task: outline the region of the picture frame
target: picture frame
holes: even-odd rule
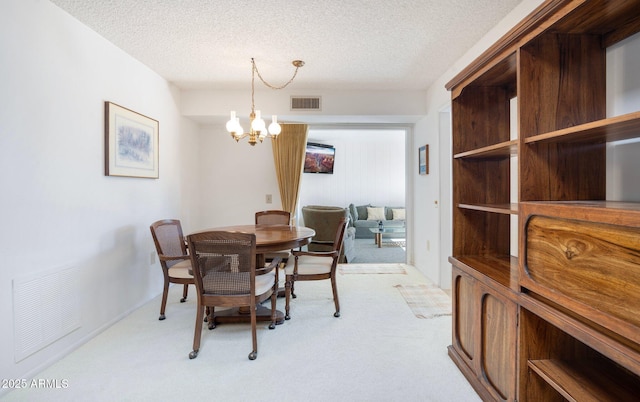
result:
[[[421,175],[425,175],[429,174],[429,145],[427,144],[428,145],[421,146],[418,151],[419,170],[419,174]]]
[[[114,176],[159,179],[159,122],[156,120],[106,100],[105,105],[105,176]]]

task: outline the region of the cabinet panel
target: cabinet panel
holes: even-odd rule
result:
[[[501,291],[511,295],[510,289],[499,286],[495,289],[484,284],[465,271],[465,267],[453,264],[453,302],[454,314],[452,347],[455,352],[454,359],[472,385],[484,400],[504,401],[515,400],[516,384],[516,322],[517,304],[508,296],[502,295]]]
[[[453,137],[452,145],[454,154],[498,144],[510,140],[509,122],[510,100],[513,96],[507,88],[489,86],[491,87],[468,87],[463,94],[452,102],[452,114],[459,117],[452,122],[452,131],[458,134]]]
[[[476,317],[475,304],[473,301],[477,299],[475,292],[476,287],[473,278],[456,269],[455,268],[453,276],[454,291],[453,294],[453,304],[455,312],[454,317],[454,344],[469,366],[472,366],[475,355],[475,326]]]
[[[555,302],[568,307],[607,329],[617,332],[635,343],[640,344],[640,243],[640,215],[635,209],[609,208],[608,215],[603,212],[604,207],[594,207],[595,203],[582,204],[576,203],[559,204],[553,203],[522,203],[521,208],[525,219],[523,223],[523,246],[527,253],[522,264],[520,280],[522,286]],[[620,213],[626,214],[625,220],[621,220]],[[616,202],[607,205],[624,205]]]
[[[481,338],[482,358],[481,367],[482,373],[481,377],[496,400],[515,400],[515,377],[516,369],[515,365],[516,323],[516,304],[487,287],[481,286],[481,330],[482,334]]]
[[[605,80],[606,54],[598,35],[573,35],[548,33],[539,36],[520,50],[520,71],[523,77],[519,82],[518,98],[520,103],[520,134],[524,138],[605,118],[606,93]]]

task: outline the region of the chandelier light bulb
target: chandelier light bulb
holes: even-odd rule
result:
[[[230,118],[228,122],[226,123],[226,127],[227,131],[231,133],[234,132],[237,124],[236,112],[235,111],[231,111],[230,114]]]
[[[277,136],[281,131],[281,127],[277,122],[277,116],[275,115],[272,116],[272,121],[268,128],[270,134]]]
[[[261,117],[261,113],[259,109],[255,111],[256,116],[252,123],[251,124],[252,129],[257,132],[261,132],[265,131],[266,126],[264,121]]]
[[[244,134],[244,130],[242,127],[240,123],[239,118],[236,118],[235,127],[234,131],[236,132],[237,136],[242,136],[243,132]]]

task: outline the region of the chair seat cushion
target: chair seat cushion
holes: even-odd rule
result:
[[[284,260],[289,258],[292,256],[291,255],[290,251],[286,250],[284,251],[276,252],[272,252],[264,254],[264,256],[266,260],[272,260],[276,258],[280,258]]]
[[[202,278],[205,294],[240,295],[250,293],[249,282],[250,272],[233,273],[225,272],[209,272]],[[261,275],[256,275],[255,291],[255,295],[260,295],[265,293],[275,286],[275,271]]]
[[[168,271],[169,276],[173,278],[179,278],[186,279],[193,278],[191,260],[182,260],[169,268]]]
[[[333,258],[328,256],[300,256],[298,259],[298,274],[303,275],[307,274],[311,275],[314,274],[331,273],[331,267],[333,262]],[[285,271],[287,275],[293,275],[294,266],[295,264],[290,263],[285,267]]]

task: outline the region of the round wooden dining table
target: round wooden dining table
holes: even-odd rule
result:
[[[308,227],[285,225],[269,225],[253,224],[251,225],[239,225],[220,227],[209,229],[206,231],[225,231],[255,234],[256,238],[256,266],[264,266],[265,260],[263,254],[298,248],[308,244],[313,236],[316,234],[314,230]],[[245,308],[233,308],[214,312],[214,319],[216,324],[221,323],[241,323],[250,322],[250,317],[249,310]],[[271,309],[259,304],[256,309],[256,316],[258,321],[271,321]],[[279,309],[276,313],[276,324],[282,324],[284,321],[284,315]]]

